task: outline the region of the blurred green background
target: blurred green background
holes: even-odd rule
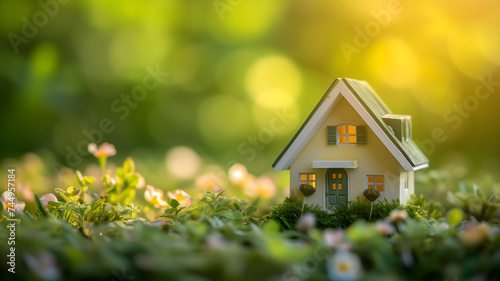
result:
[[[114,144],[119,154],[110,160],[118,164],[129,155],[135,157],[139,170],[157,186],[192,186],[196,177],[210,169],[225,171],[234,163],[243,163],[253,175],[269,174],[276,180],[281,191],[288,182],[287,173],[272,173],[271,165],[336,77],[349,77],[368,81],[394,113],[413,115],[414,137],[429,157],[432,169],[449,169],[455,178],[497,179],[500,168],[499,127],[495,122],[499,119],[500,61],[500,2],[491,0],[461,1],[326,1],[242,0],[198,1],[51,1],[1,0],[0,8],[0,87],[2,92],[0,106],[0,125],[2,129],[0,156],[5,166],[20,165],[27,179],[30,169],[43,169],[48,178],[63,166],[82,170],[90,163],[97,163],[85,150],[89,137]],[[177,146],[188,147],[193,150],[177,150],[177,158],[168,151]],[[179,174],[173,167],[187,167],[188,172]],[[147,78],[156,71],[160,82]],[[183,164],[171,159],[192,159]],[[283,126],[272,126],[277,117]],[[49,185],[58,183],[42,182],[38,185]]]

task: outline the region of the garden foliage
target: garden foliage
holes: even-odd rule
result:
[[[450,192],[446,204],[425,200],[423,196],[415,197],[404,206],[395,201],[379,200],[372,205],[357,199],[329,213],[291,197],[272,207],[269,213],[262,217],[258,198],[250,202],[236,198],[227,198],[225,190],[207,191],[199,198],[194,198],[179,190],[165,198],[162,190],[149,185],[143,193],[149,205],[133,204],[134,199],[140,188],[144,186],[132,160],[128,159],[113,174],[105,168],[105,154],[95,150],[101,166],[100,181],[76,171],[77,186],[55,189],[56,194],[34,195],[35,208],[16,215],[15,245],[0,242],[0,252],[7,253],[15,246],[16,274],[8,273],[6,263],[0,264],[1,280],[328,280],[500,280],[500,232],[495,225],[498,221],[499,202],[495,191],[487,194],[476,187],[468,188],[464,185],[455,192]],[[0,213],[0,241],[7,241],[11,235],[7,213]],[[156,219],[148,220],[144,213],[153,211]]]

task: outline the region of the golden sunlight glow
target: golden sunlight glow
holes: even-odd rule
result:
[[[254,98],[257,103],[265,107],[275,108],[276,107],[285,107],[291,105],[296,99],[302,88],[302,78],[299,69],[286,57],[275,55],[271,55],[258,60],[252,65],[247,74],[245,81],[245,88],[250,95]]]
[[[418,77],[418,72],[419,66],[418,61],[412,48],[405,42],[399,39],[393,38],[388,38],[374,43],[374,45],[368,56],[368,60],[366,64],[374,77],[375,77],[394,87],[401,88],[410,88],[414,86]]]
[[[470,34],[474,34],[475,30],[470,26],[460,26],[453,30],[450,30],[448,34],[448,44],[449,54],[456,67],[465,75],[472,79],[477,79],[477,76],[483,74],[488,71],[489,63],[484,60],[484,56],[479,52],[479,48],[474,39]]]
[[[475,36],[475,41],[480,52],[491,62],[495,64],[500,64],[500,38],[498,35],[498,27],[500,23],[500,20],[496,14],[495,15],[483,19],[476,27],[474,32]]]
[[[455,93],[457,93],[456,85],[459,83],[453,79],[453,76],[448,66],[433,60],[421,60],[420,63],[422,70],[420,73],[420,78],[422,82],[414,85],[413,92],[415,99],[424,107],[428,110],[439,115],[441,115],[446,110],[455,102],[457,97]]]

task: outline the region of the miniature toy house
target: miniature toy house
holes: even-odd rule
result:
[[[332,209],[358,197],[363,198],[364,189],[376,189],[381,192],[380,199],[386,198],[388,200],[399,199],[404,205],[414,191],[414,171],[428,167],[428,160],[412,139],[411,115],[394,115],[370,86],[364,81],[343,78],[336,79],[290,142],[272,165],[275,171],[290,170],[290,194],[302,196],[298,186],[305,183],[316,188],[316,192],[307,198],[307,203],[321,206],[325,209]]]

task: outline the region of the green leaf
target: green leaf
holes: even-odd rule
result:
[[[274,221],[270,221],[267,223],[262,227],[264,231],[264,232],[271,233],[277,233],[279,232],[281,228],[279,224],[276,221],[272,220]],[[292,227],[291,229],[293,229]]]
[[[231,209],[227,207],[220,207],[216,209],[215,212],[216,214],[227,211],[230,211]]]
[[[171,199],[169,203],[170,206],[175,209],[176,208],[181,204],[175,199]]]
[[[236,210],[240,210],[241,207],[240,206],[235,200],[233,203],[233,204]]]
[[[84,176],[85,185],[87,185],[91,184],[95,182],[95,178],[90,176]]]
[[[135,169],[135,164],[132,158],[128,157],[124,162],[123,167],[123,171],[124,169],[125,174],[129,174],[134,173]]]
[[[117,168],[116,171],[117,176],[121,179],[124,180],[125,180],[125,173],[123,169],[121,168]]]
[[[133,201],[133,200],[135,197],[136,193],[136,189],[134,188],[127,188],[123,190],[120,195],[120,202],[125,203]]]
[[[451,228],[453,228],[461,222],[463,218],[463,214],[462,210],[457,208],[454,208],[450,210],[447,215],[447,220]]]
[[[124,188],[135,188],[139,182],[139,177],[137,175],[133,174],[131,175],[130,175],[126,178],[127,182],[127,186]]]
[[[243,209],[243,214],[246,216],[250,215],[256,211],[257,211],[257,207],[250,205],[252,206],[248,206]]]
[[[34,199],[36,204],[37,210],[41,215],[41,216],[45,218],[49,217],[49,214],[45,208],[38,195],[36,194],[34,194]]]
[[[241,212],[237,211],[236,211],[232,213],[233,218],[238,219],[244,218],[243,217],[243,216]]]
[[[55,206],[53,207],[58,207],[64,205],[60,202],[48,201],[48,205]]]
[[[85,185],[85,181],[83,176],[82,176],[81,172],[77,170],[75,173],[76,173],[75,177],[77,181],[80,186],[84,186]]]
[[[64,200],[67,202],[71,202],[73,201],[70,197],[65,194],[67,194],[66,191],[65,191],[60,188],[55,188],[55,192],[60,195],[63,199]]]
[[[78,188],[76,188],[73,186],[69,186],[66,191],[69,194],[67,195],[80,196],[82,191],[82,190]]]
[[[89,192],[91,191],[87,192],[91,198],[93,202],[94,202],[100,199],[100,197],[97,193]]]

